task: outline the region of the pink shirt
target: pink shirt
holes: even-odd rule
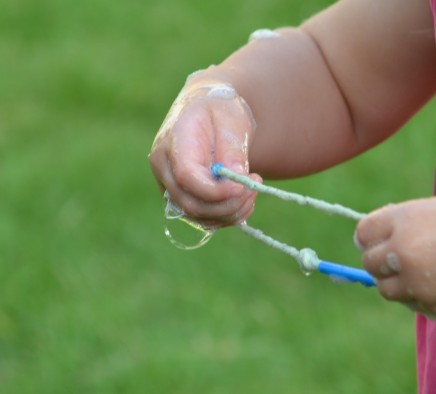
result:
[[[430,320],[423,315],[417,314],[416,321],[417,364],[418,382],[418,394],[436,394],[436,321]],[[430,5],[432,10],[435,26],[435,40],[436,38],[436,0],[430,0]],[[436,195],[436,174],[435,177],[434,195]]]
[[[416,320],[417,355],[418,387],[418,394],[436,394],[436,321],[429,320],[425,316],[418,314]]]

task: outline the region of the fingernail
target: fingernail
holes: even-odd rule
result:
[[[239,174],[244,174],[246,173],[245,168],[241,163],[232,163],[229,167],[231,170]]]
[[[390,268],[386,265],[384,264],[380,266],[380,273],[385,276],[390,274],[391,272]]]
[[[392,252],[388,252],[386,258],[386,263],[389,268],[393,271],[397,273],[399,273],[401,270],[401,263],[396,253]]]
[[[356,247],[362,252],[364,252],[365,248],[364,247],[360,242],[358,238],[358,236],[357,231],[356,231],[353,236],[353,240]]]

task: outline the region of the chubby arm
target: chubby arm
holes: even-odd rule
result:
[[[360,148],[367,149],[393,133],[433,96],[436,88],[436,47],[434,41],[433,21],[427,0],[410,1],[406,0],[363,1],[355,0],[346,0],[338,3],[325,12],[309,21],[302,28],[315,39],[338,86],[341,91],[349,109],[356,140]]]
[[[150,157],[153,171],[161,187],[169,191],[172,199],[190,215],[210,225],[233,224],[245,219],[251,213],[255,195],[229,182],[214,182],[210,174],[210,165],[217,160],[242,173],[256,172],[268,177],[282,178],[301,176],[322,170],[354,156],[382,141],[394,132],[433,96],[436,84],[436,51],[430,9],[426,0],[343,0],[303,23],[300,28],[278,30],[280,37],[256,40],[241,48],[222,63],[190,78],[180,96],[176,107],[162,127],[154,143]],[[210,89],[201,87],[215,84],[229,84],[245,99],[252,111],[257,124],[256,131],[244,100],[231,94],[224,99],[210,94]],[[258,175],[251,173],[252,178],[259,179]]]
[[[258,124],[258,130],[252,147],[250,164],[254,170],[273,177],[292,177],[318,171],[356,155],[382,141],[393,133],[433,96],[436,86],[436,47],[434,42],[433,23],[427,0],[343,0],[305,22],[299,29],[282,29],[282,39],[255,42],[240,50],[223,63],[222,68],[234,76],[232,80],[252,107]]]

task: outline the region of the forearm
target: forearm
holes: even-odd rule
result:
[[[300,29],[281,29],[279,38],[254,41],[237,51],[220,65],[207,70],[193,79],[195,85],[209,82],[213,80],[231,83],[252,109],[257,125],[255,136],[250,151],[250,162],[251,170],[268,177],[295,177],[318,171],[358,153],[359,149],[357,144],[347,104],[331,74],[317,46],[309,35]]]
[[[436,50],[433,23],[428,0],[363,0],[342,0],[322,13],[307,21],[302,27],[318,44],[334,77],[348,104],[351,114],[355,131],[360,145],[370,147],[387,137],[397,130],[420,108],[434,95],[436,84]]]

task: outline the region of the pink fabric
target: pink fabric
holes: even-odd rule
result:
[[[418,314],[416,320],[417,352],[418,387],[418,394],[436,394],[436,322],[428,319],[425,316]]]
[[[416,318],[416,340],[417,362],[418,384],[418,394],[436,394],[436,321],[427,319],[425,316],[418,314]],[[436,24],[436,0],[430,0],[432,5]],[[434,189],[434,195],[436,195],[436,174],[435,172]]]

